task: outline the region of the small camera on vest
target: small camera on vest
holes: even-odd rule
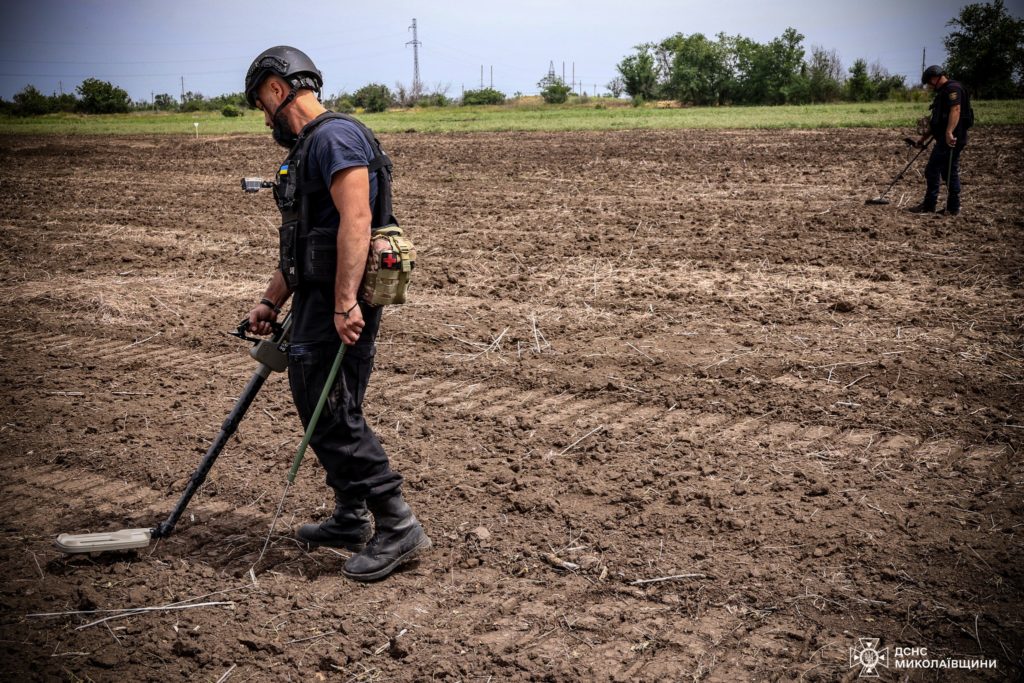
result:
[[[258,177],[241,178],[241,186],[244,192],[249,193],[257,192],[261,189],[269,188],[273,188],[273,183]]]

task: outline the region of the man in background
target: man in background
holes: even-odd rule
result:
[[[936,210],[941,182],[945,180],[947,187],[946,207],[941,213],[951,216],[958,215],[961,207],[960,198],[959,158],[967,142],[967,131],[968,123],[963,115],[967,106],[967,95],[961,83],[949,79],[941,67],[932,65],[922,73],[922,84],[931,87],[935,93],[931,109],[929,132],[918,141],[918,146],[923,146],[928,137],[934,137],[935,143],[925,169],[926,189],[924,201],[907,210],[914,214],[931,213]]]

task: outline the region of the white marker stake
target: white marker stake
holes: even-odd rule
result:
[[[193,123],[195,130],[197,140],[199,136],[198,131],[199,126],[199,122],[195,122]]]

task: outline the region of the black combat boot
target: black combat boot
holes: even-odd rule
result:
[[[302,525],[296,532],[296,538],[312,547],[323,546],[344,548],[354,552],[361,551],[372,535],[371,518],[364,502],[355,503],[343,499],[335,492],[336,507],[331,517],[318,524],[312,523]]]
[[[908,212],[916,214],[933,213],[937,206],[933,203],[923,202],[907,209]]]
[[[940,212],[946,216],[957,216],[960,212],[960,199],[959,194],[950,193],[947,197],[946,207]]]
[[[362,551],[348,559],[343,568],[344,575],[351,579],[359,581],[374,581],[386,577],[402,564],[410,561],[431,546],[431,541],[398,491],[377,499],[369,499],[367,503],[374,517],[376,530],[373,537]]]

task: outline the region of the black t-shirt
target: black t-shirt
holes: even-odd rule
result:
[[[307,180],[318,180],[328,189],[334,174],[349,167],[368,166],[374,156],[373,149],[356,123],[341,119],[333,119],[323,123],[314,131],[310,140],[303,172]],[[292,311],[293,318],[292,343],[303,344],[322,342],[337,342],[339,338],[334,323],[334,284],[318,285],[302,285],[293,294]],[[310,208],[311,227],[329,227],[336,231],[341,217],[329,194],[317,194]],[[370,190],[368,199],[371,210],[377,194],[377,176],[370,173]]]
[[[960,119],[952,134],[957,138],[957,147],[963,147],[967,141],[967,132],[963,123],[966,106],[965,104],[967,96],[962,85],[958,81],[949,80],[941,87],[937,89],[931,108],[932,109],[930,126],[931,132],[938,142],[945,145],[945,134],[951,111],[954,106],[960,105]]]

